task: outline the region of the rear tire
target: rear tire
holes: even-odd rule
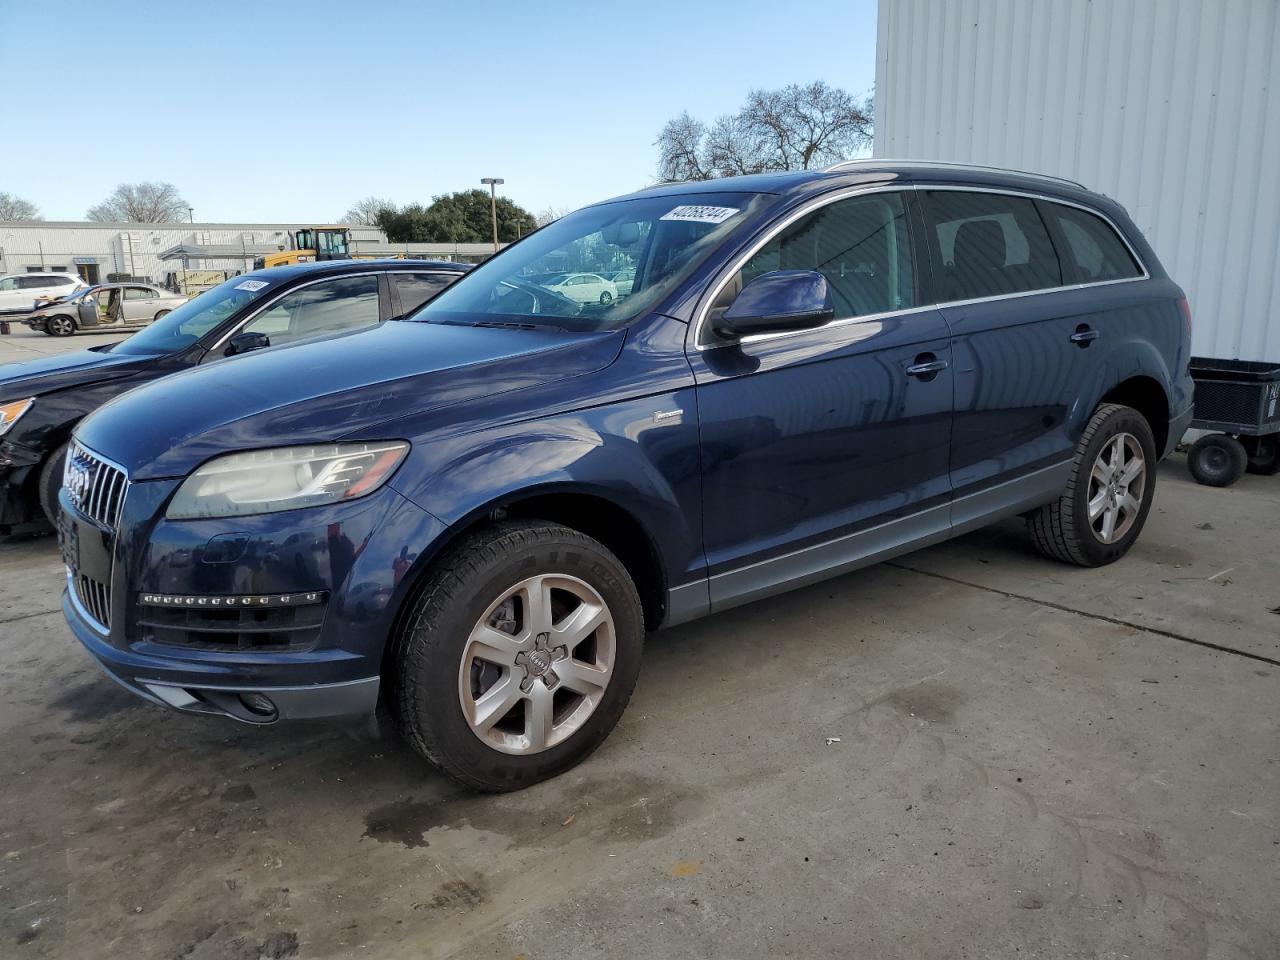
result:
[[[171,311],[166,309],[158,312],[154,317],[152,322],[158,321],[165,316]]]
[[[47,458],[41,468],[39,478],[39,500],[42,511],[50,524],[56,527],[58,510],[58,496],[61,487],[68,445],[64,443]]]
[[[1210,434],[1198,439],[1189,452],[1187,462],[1188,470],[1198,483],[1216,487],[1230,486],[1239,480],[1248,467],[1248,455],[1243,445],[1234,437],[1224,434]]]
[[[447,775],[474,791],[502,792],[524,788],[558,774],[582,761],[604,741],[626,708],[638,675],[644,639],[644,620],[638,592],[626,568],[604,545],[574,530],[547,521],[502,522],[464,538],[437,563],[414,598],[388,654],[396,716],[403,735],[416,751]]]
[[[1135,409],[1117,404],[1100,404],[1080,439],[1067,488],[1059,499],[1027,515],[1027,526],[1037,550],[1048,558],[1087,567],[1096,567],[1115,562],[1127,552],[1140,534],[1154,497],[1157,456],[1152,430],[1146,419]]]

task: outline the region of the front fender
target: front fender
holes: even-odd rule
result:
[[[414,449],[391,483],[400,493],[450,526],[465,525],[489,511],[529,497],[551,494],[577,494],[604,499],[628,513],[645,530],[657,552],[668,583],[676,586],[700,576],[702,565],[698,534],[702,522],[693,390],[682,390],[438,441]],[[689,412],[689,417],[654,419],[655,413],[669,413],[673,405]]]

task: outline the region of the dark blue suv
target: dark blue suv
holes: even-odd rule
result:
[[[60,535],[68,572],[65,614],[77,636],[114,679],[143,697],[179,710],[259,722],[390,709],[415,749],[450,775],[478,790],[516,789],[567,769],[601,743],[620,716],[636,682],[645,633],[866,565],[1013,515],[1022,515],[1044,554],[1087,567],[1118,560],[1138,537],[1153,499],[1157,461],[1175,445],[1190,417],[1189,310],[1182,294],[1120,206],[1071,182],[1007,171],[869,160],[831,169],[659,187],[580,210],[527,237],[465,276],[405,322],[174,375],[118,397],[78,426],[60,494]]]

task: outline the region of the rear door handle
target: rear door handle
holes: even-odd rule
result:
[[[1082,324],[1076,330],[1069,338],[1071,342],[1083,348],[1087,347],[1092,341],[1097,340],[1100,336],[1100,332]]]
[[[909,376],[931,380],[940,372],[948,368],[949,362],[943,359],[924,359],[932,355],[926,354],[916,358],[917,362],[907,367],[905,372]]]

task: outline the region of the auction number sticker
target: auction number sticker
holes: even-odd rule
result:
[[[738,212],[738,208],[703,205],[682,205],[676,207],[659,218],[665,221],[679,221],[718,224],[723,223]]]
[[[258,280],[245,280],[236,285],[235,289],[244,290],[251,292],[255,292],[269,286],[269,282]]]

